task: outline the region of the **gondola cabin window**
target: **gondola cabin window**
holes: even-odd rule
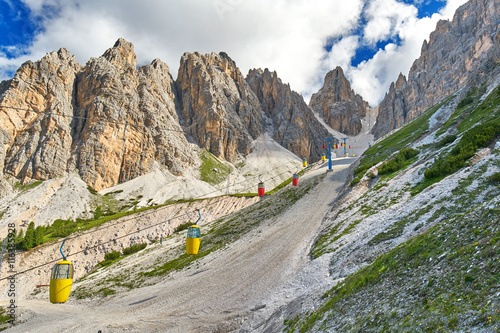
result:
[[[71,265],[72,264],[58,264],[53,267],[52,272],[52,279],[72,279],[73,277],[73,271]]]
[[[199,238],[200,236],[200,228],[196,227],[189,227],[188,230],[187,237],[190,238]]]

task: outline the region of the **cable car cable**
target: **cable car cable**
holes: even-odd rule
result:
[[[101,231],[104,229],[124,223],[136,218],[138,217],[130,217],[129,219],[125,219],[121,221],[114,224],[110,224],[106,226],[99,226],[95,229],[86,231],[72,237],[68,237],[65,239],[74,239],[83,236],[87,235],[94,232]],[[167,208],[171,205],[166,205],[155,209],[151,209],[151,211],[144,212],[141,216],[142,217],[149,215]],[[193,198],[193,200],[204,199],[202,198],[211,199],[205,196],[215,193],[220,192],[220,190],[210,192],[206,193],[196,198]],[[270,173],[275,170],[291,162],[291,160],[287,161],[287,162],[280,165],[264,173],[265,174]],[[234,183],[233,186],[248,182],[252,179],[256,178],[258,176],[254,176],[249,179],[242,181],[238,183]],[[182,217],[190,213],[186,213],[170,218],[173,219]],[[226,199],[222,198],[208,205],[209,206],[215,204]],[[249,187],[245,189],[248,189],[254,188],[249,186]],[[225,198],[225,195],[221,196]],[[288,168],[287,171],[283,173],[288,172]],[[279,174],[280,175],[284,173]]]
[[[114,238],[102,243],[97,244],[91,247],[88,247],[82,250],[70,254],[69,253],[67,257],[73,256],[84,252],[90,250],[94,249],[112,242],[116,242],[116,240],[133,235],[133,234],[138,233],[151,228],[155,227],[159,225],[170,221],[181,216],[189,214],[190,213],[186,213],[179,216],[171,218],[143,228],[127,234],[120,236]],[[22,274],[47,265],[58,261],[60,259],[56,259],[30,268],[13,274],[15,276]],[[12,275],[7,277],[1,278],[0,281],[10,278]],[[282,174],[289,172],[290,171],[288,171],[281,173]],[[269,179],[269,180],[275,178],[275,177]]]
[[[73,256],[99,247],[107,244],[112,242],[116,242],[116,240],[127,237],[132,235],[157,226],[188,214],[190,213],[186,213],[175,217],[147,226],[143,228],[127,234],[120,236],[114,238],[102,243],[97,244],[91,247],[88,247],[82,250],[70,254],[69,253],[67,257]],[[10,276],[5,277],[0,279],[0,281],[5,280],[14,276],[20,275],[33,270],[47,265],[53,263],[58,262],[59,259],[56,259],[27,269],[16,273]],[[290,171],[286,171],[281,173],[267,180],[271,180],[282,174],[288,173]],[[68,239],[74,239],[84,235],[79,235],[72,238],[67,238],[63,240],[63,244]],[[209,206],[216,203],[215,202],[208,205]]]

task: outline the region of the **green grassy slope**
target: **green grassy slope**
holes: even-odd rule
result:
[[[336,218],[325,229],[311,251],[314,258],[330,253],[337,255],[346,242],[346,236],[352,233],[369,218],[385,210],[396,214],[404,210],[393,208],[405,206],[405,215],[390,217],[395,221],[366,242],[367,249],[392,243],[418,221],[425,221],[414,227],[413,237],[373,259],[370,263],[354,273],[345,277],[342,282],[324,294],[315,310],[284,320],[285,330],[289,332],[446,332],[461,331],[495,332],[500,330],[500,225],[500,148],[494,149],[494,145],[500,138],[497,122],[500,118],[500,87],[496,87],[486,98],[482,98],[485,88],[472,89],[463,100],[458,102],[456,110],[436,134],[435,143],[418,146],[419,155],[381,176],[373,176],[374,185],[363,195],[340,208]],[[369,167],[389,159],[394,153],[405,148],[429,133],[428,120],[443,105],[454,101],[452,96],[400,130],[388,136],[367,151],[355,173],[359,180]],[[465,149],[469,150],[458,167],[436,177],[423,177],[426,171],[439,165],[439,157],[445,158]],[[418,202],[421,193],[434,183],[450,190],[439,201]],[[494,150],[484,151],[483,157],[474,157],[484,146]],[[420,177],[421,182],[410,184],[411,178]],[[399,179],[406,179],[407,183],[401,184]],[[374,228],[382,221],[375,221]],[[407,172],[413,174],[405,178]]]

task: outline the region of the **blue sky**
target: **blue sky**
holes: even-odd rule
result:
[[[167,63],[175,78],[180,58],[184,52],[198,51],[204,53],[225,51],[234,59],[244,75],[250,69],[259,67],[277,71],[279,77],[307,99],[321,87],[326,73],[337,66],[341,66],[356,92],[360,94],[373,106],[377,104],[400,72],[406,75],[413,61],[419,56],[422,43],[434,29],[438,19],[452,19],[454,11],[466,0],[416,0],[272,0],[141,0],[87,0],[83,2],[76,0],[0,0],[0,81],[12,77],[18,67],[27,60],[37,61],[47,53],[65,47],[83,65],[92,57],[98,57],[120,37],[133,42],[140,66],[158,58]]]
[[[402,1],[407,4],[414,5],[418,10],[418,18],[422,18],[431,16],[432,14],[436,13],[446,5],[446,1],[440,0],[441,1],[431,0],[424,0],[420,1],[408,0]]]
[[[0,28],[2,32],[0,35],[0,51],[4,53],[8,59],[14,58],[19,55],[17,50],[29,47],[37,29],[37,24],[31,20],[29,8],[19,1],[0,1]],[[17,49],[12,49],[14,47]]]

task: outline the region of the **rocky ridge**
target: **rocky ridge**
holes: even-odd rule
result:
[[[106,51],[102,57],[91,59],[79,74],[76,82],[77,90],[75,102],[78,117],[74,129],[73,162],[84,181],[99,190],[133,179],[150,171],[155,161],[167,168],[173,175],[181,175],[185,167],[196,164],[196,159],[191,152],[197,148],[188,142],[180,125],[175,105],[177,99],[173,80],[166,64],[157,59],[150,64],[136,69],[137,60],[131,43],[121,39],[112,48]],[[106,119],[112,122],[101,122],[96,119]]]
[[[176,81],[182,106],[181,113],[188,133],[203,147],[219,158],[234,162],[237,158],[237,152],[247,155],[250,151],[250,143],[262,133],[262,125],[259,102],[246,83],[244,78],[233,60],[226,53],[201,55],[197,52],[194,53],[186,53],[182,56],[178,76]]]
[[[92,58],[84,68],[64,49],[47,54],[43,59],[35,63],[27,62],[18,71],[0,98],[0,104],[5,107],[0,114],[4,124],[1,131],[3,146],[2,159],[3,173],[20,179],[23,183],[32,179],[45,180],[63,176],[65,172],[76,170],[86,183],[98,190],[132,179],[149,171],[156,160],[178,176],[185,167],[195,164],[196,160],[192,153],[197,147],[189,143],[185,137],[177,119],[175,87],[167,65],[156,59],[152,64],[136,69],[136,57],[131,43],[119,38],[114,46],[98,58]]]
[[[0,98],[1,105],[12,109],[1,108],[0,117],[2,125],[0,129],[0,139],[3,143],[0,147],[0,175],[6,174],[14,175],[22,181],[33,179],[45,180],[51,178],[61,176],[67,168],[67,162],[71,155],[72,136],[71,127],[73,112],[74,82],[81,67],[66,49],[62,49],[56,52],[49,53],[39,61],[34,63],[29,61],[21,66],[13,79],[5,83],[5,89]]]
[[[447,96],[454,93],[472,81],[477,81],[477,76],[486,73],[492,74],[491,71],[498,71],[500,36],[498,32],[500,7],[500,0],[471,0],[457,10],[452,21],[441,20],[437,23],[436,30],[430,34],[429,40],[423,43],[420,57],[413,63],[407,78],[401,74],[395,83],[391,84],[390,89],[380,104],[377,121],[372,131],[376,138],[380,137],[414,118]]]
[[[345,76],[341,67],[337,67],[326,74],[323,87],[316,93],[312,95],[309,105],[312,109],[320,115],[331,128],[347,135],[354,136],[359,134],[362,128],[361,119],[365,117],[368,104],[361,96],[355,93]]]
[[[260,100],[245,79],[233,60],[225,53],[213,54],[185,53],[181,59],[178,80],[173,80],[167,65],[157,58],[150,64],[137,68],[137,60],[132,43],[120,38],[115,45],[98,58],[93,58],[83,67],[64,49],[50,53],[39,61],[25,63],[11,80],[2,82],[0,99],[2,126],[0,130],[0,174],[25,183],[35,180],[46,180],[76,172],[85,183],[99,191],[148,173],[156,164],[178,177],[201,164],[199,153],[202,147],[220,159],[234,163],[251,152],[252,144],[267,128],[267,118]],[[324,129],[314,118],[300,96],[287,88],[278,79],[271,82],[279,86],[275,90],[284,96],[274,96],[282,101],[273,114],[276,132],[271,135],[294,153],[307,158],[319,158],[320,154],[314,147],[318,146]],[[2,197],[11,190],[11,185],[2,178]]]
[[[274,139],[284,147],[293,152],[297,155],[305,158],[316,160],[320,157],[322,152],[321,147],[317,143],[322,141],[329,134],[315,117],[301,96],[292,90],[288,84],[283,84],[275,71],[271,72],[266,68],[265,70],[259,69],[250,70],[246,79],[252,90],[259,99],[263,114],[267,121],[267,125]]]

